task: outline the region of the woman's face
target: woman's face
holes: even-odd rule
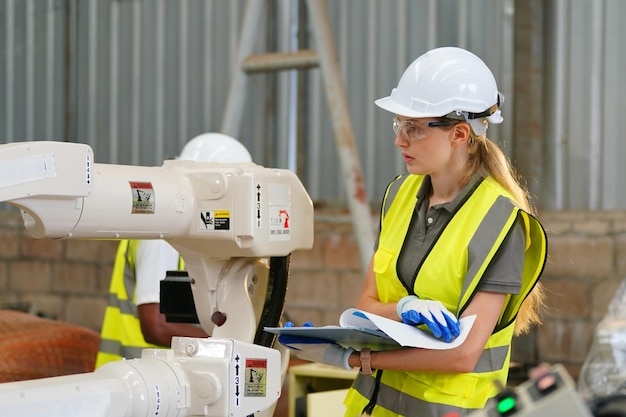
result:
[[[401,150],[403,159],[407,166],[409,173],[423,175],[435,175],[439,172],[447,172],[452,165],[456,163],[454,156],[454,146],[452,145],[455,129],[448,126],[438,126],[437,124],[440,120],[433,118],[412,119],[398,115],[394,122],[394,129],[397,133],[394,144]]]

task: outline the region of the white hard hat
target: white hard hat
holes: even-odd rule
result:
[[[199,162],[218,162],[227,163],[252,162],[252,158],[245,146],[235,139],[227,135],[219,133],[203,133],[190,140],[182,149],[179,159],[186,160],[191,160]]]
[[[445,117],[461,118],[468,121],[477,135],[486,134],[487,124],[485,120],[494,123],[501,123],[503,119],[499,109],[505,98],[498,91],[495,79],[491,71],[481,59],[467,50],[456,47],[441,47],[426,52],[410,64],[401,77],[397,87],[393,89],[389,96],[376,100],[375,104],[392,113],[411,118]]]

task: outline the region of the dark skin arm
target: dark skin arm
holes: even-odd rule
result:
[[[147,304],[142,304],[138,306],[138,315],[141,325],[141,329],[146,342],[165,347],[171,347],[171,337],[178,336],[204,338],[208,337],[207,333],[201,328],[189,324],[181,323],[167,323],[165,315],[160,313],[160,309],[159,303],[149,303]]]

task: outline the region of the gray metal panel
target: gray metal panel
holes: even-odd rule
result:
[[[601,100],[599,104],[601,112],[598,122],[603,129],[602,139],[605,144],[603,155],[600,161],[603,189],[602,187],[600,207],[604,209],[621,209],[626,208],[626,194],[624,190],[624,179],[626,175],[626,168],[624,162],[624,155],[626,155],[626,143],[621,126],[621,110],[626,104],[626,87],[623,82],[626,65],[626,46],[624,40],[626,36],[624,25],[626,14],[626,3],[618,0],[607,3],[605,14],[605,35],[602,41],[603,47],[602,53],[605,58],[603,79],[605,84],[601,91]]]
[[[181,2],[162,0],[124,1],[92,0],[77,3],[78,23],[75,71],[78,75],[76,113],[76,140],[89,143],[94,149],[97,160],[101,162],[143,165],[160,164],[163,159],[176,156],[185,142],[201,132],[217,129],[221,115],[220,107],[224,101],[232,57],[239,29],[240,1],[210,1],[192,0]]]
[[[219,130],[246,0],[3,0],[0,9],[0,142],[31,140],[69,140],[91,144],[98,162],[146,165],[156,165],[177,154],[184,143],[198,133]],[[405,169],[394,146],[389,114],[375,107],[373,100],[389,93],[408,64],[421,53],[435,46],[456,45],[468,48],[484,59],[494,72],[500,88],[507,98],[503,110],[504,124],[490,127],[489,135],[509,153],[513,137],[513,0],[345,0],[328,2],[342,72],[369,199],[375,208],[388,180]],[[620,161],[626,147],[618,128],[626,94],[621,74],[626,62],[623,18],[626,14],[626,3],[619,0],[553,0],[549,4],[546,80],[546,164],[540,199],[544,208],[569,209],[626,209],[626,193],[621,192],[620,179],[626,175],[626,165]],[[345,197],[329,113],[318,69],[299,72],[254,75],[239,139],[249,148],[256,163],[297,170],[315,201],[342,204]],[[258,50],[292,48],[294,0],[275,0],[258,41]],[[302,94],[294,99],[290,85],[304,79]],[[309,30],[305,37],[311,48],[316,44]]]
[[[5,142],[62,138],[64,78],[62,70],[62,60],[64,13],[59,0],[5,0],[0,6],[0,52],[0,130],[0,141]]]
[[[619,0],[606,0],[590,2],[583,0],[566,1],[560,0],[552,3],[551,18],[553,28],[549,36],[547,75],[547,133],[544,141],[548,157],[544,191],[541,197],[548,209],[626,209],[626,195],[622,190],[622,179],[626,174],[626,165],[622,162],[626,151],[626,145],[619,127],[621,118],[620,109],[626,105],[626,87],[623,82],[623,69],[626,64],[626,47],[623,21],[626,14],[626,3]]]

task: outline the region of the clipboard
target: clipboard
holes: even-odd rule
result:
[[[406,347],[414,347],[441,350],[451,349],[460,346],[466,339],[477,315],[463,317],[460,321],[460,335],[450,343],[445,342],[436,338],[429,333],[417,327],[409,325],[374,314],[353,308],[344,311],[339,318],[340,325],[333,325],[317,327],[264,327],[265,331],[279,335],[283,334],[300,337],[308,337],[332,341],[344,347],[351,347],[358,350],[367,347],[377,350],[399,349]]]

